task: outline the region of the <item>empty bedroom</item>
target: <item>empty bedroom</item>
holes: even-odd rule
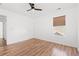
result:
[[[78,17],[79,13],[79,3],[0,3],[0,56],[79,56],[79,22],[78,24],[79,20],[79,15]]]

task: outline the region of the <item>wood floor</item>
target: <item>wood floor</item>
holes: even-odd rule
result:
[[[77,56],[78,54],[77,49],[72,47],[62,45],[54,43],[52,43],[47,41],[36,39],[32,39],[28,40],[21,42],[9,45],[4,47],[0,47],[0,56]]]

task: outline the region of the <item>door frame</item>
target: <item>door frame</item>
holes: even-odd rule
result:
[[[3,34],[2,43],[2,47],[6,46],[7,45],[7,41],[6,30],[6,25],[7,17],[3,15],[0,15],[0,22],[3,22]]]

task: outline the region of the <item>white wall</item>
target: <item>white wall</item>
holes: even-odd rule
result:
[[[36,21],[35,29],[36,27],[35,32],[35,37],[41,39],[53,42],[57,42],[58,43],[67,45],[75,47],[77,47],[77,40],[78,42],[77,37],[77,17],[76,19],[77,15],[76,16],[77,12],[76,14],[77,8],[76,7],[69,10],[66,10],[60,11],[56,13],[52,13],[54,12],[50,13],[52,14],[44,13],[44,15],[37,19],[36,19],[35,23]],[[62,15],[66,15],[66,30],[64,31],[66,31],[64,36],[58,36],[53,33],[53,17],[56,16],[61,16]]]
[[[33,30],[32,32],[33,27],[32,23],[33,23],[31,18],[30,18],[27,16],[22,15],[12,12],[6,10],[0,9],[0,15],[3,15],[7,17],[7,28],[6,26],[7,30],[7,43],[10,44],[20,41],[29,39],[30,38],[33,36]]]
[[[78,44],[78,52],[79,50],[79,5],[78,3],[77,14],[77,27],[78,25],[77,32],[78,30],[77,34],[78,32],[78,38],[77,36],[78,39],[77,44],[78,42],[77,46]]]

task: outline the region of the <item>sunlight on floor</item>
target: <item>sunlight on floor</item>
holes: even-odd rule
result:
[[[67,56],[67,53],[63,50],[61,50],[57,48],[53,48],[52,52],[52,56]]]

